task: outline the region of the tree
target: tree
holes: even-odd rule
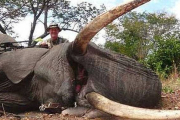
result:
[[[162,77],[160,78],[167,78],[172,72],[177,73],[177,71],[180,71],[180,43],[179,38],[178,38],[174,36],[167,36],[166,38],[162,37],[157,38],[156,41],[156,48],[153,52],[153,54],[150,54],[145,61],[148,66],[155,71]]]
[[[163,12],[164,13],[144,13],[146,12],[140,13],[135,12],[131,12],[126,15],[120,18],[118,22],[114,23],[113,23],[106,28],[106,34],[107,32],[105,47],[113,50],[113,48],[114,44],[118,43],[119,45],[119,49],[117,45],[115,49],[119,51],[116,51],[124,54],[128,56],[140,61],[144,60],[147,56],[148,54],[152,53],[152,49],[156,49],[156,39],[160,36],[164,36],[162,37],[174,35],[175,36],[179,36],[179,31],[180,33],[179,26],[179,21],[173,16]]]
[[[120,44],[119,48],[119,52],[120,52],[129,56],[137,60],[143,60],[148,53],[147,45],[148,46],[150,46],[148,36],[147,38],[148,30],[148,24],[146,24],[145,19],[145,18],[147,15],[145,12],[141,14],[140,13],[132,12],[131,12],[120,19],[120,22],[117,24],[113,24],[109,26],[108,26],[106,31],[108,36],[113,36],[115,40],[116,39],[117,39],[115,42],[117,42]],[[108,42],[106,42],[105,47],[109,46],[107,45],[110,44],[114,44],[114,43],[114,41],[108,41],[109,37],[105,37]],[[146,47],[146,48],[144,47],[145,45]]]
[[[86,24],[98,15],[105,11],[106,9],[107,8],[103,5],[99,6],[102,7],[99,9],[92,5],[92,4],[85,2],[81,2],[83,3],[77,4],[77,6],[72,6],[67,9],[63,9],[59,8],[57,10],[53,11],[53,15],[55,18],[55,20],[59,20],[57,22],[61,23],[61,27],[66,30],[74,30],[75,32],[79,32],[83,27]]]
[[[0,3],[0,31],[5,34],[7,34],[7,33],[11,35],[15,33],[13,30],[13,28],[12,24],[15,23],[19,22],[21,19],[22,18],[26,16],[27,15],[27,11],[28,11],[24,6],[26,3],[26,1],[20,0],[21,1],[11,0],[1,0]]]
[[[173,16],[163,12],[161,13],[140,13],[132,12],[122,17],[121,17],[117,23],[113,23],[106,28],[106,34],[107,32],[105,47],[115,51],[126,55],[140,61],[152,69],[157,72],[157,73],[161,78],[165,78],[169,76],[172,72],[177,73],[177,71],[180,71],[180,40],[179,42],[180,34],[180,29],[179,21]]]

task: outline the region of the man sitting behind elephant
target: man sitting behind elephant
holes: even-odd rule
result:
[[[52,37],[44,42],[39,43],[39,46],[38,47],[46,48],[50,48],[49,49],[56,45],[58,45],[58,44],[67,42],[69,41],[63,38],[59,37],[58,36],[58,35],[61,30],[59,26],[57,25],[59,24],[51,24],[47,29],[47,30],[50,34],[50,37]],[[36,39],[35,42],[37,43]]]

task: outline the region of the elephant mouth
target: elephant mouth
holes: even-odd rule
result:
[[[78,74],[76,78],[75,91],[77,95],[81,90],[83,86],[87,84],[88,74],[84,67],[85,66],[83,66],[79,64],[77,68],[77,72]]]

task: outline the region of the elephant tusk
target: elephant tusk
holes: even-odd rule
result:
[[[102,28],[106,26],[114,20],[124,14],[137,7],[150,1],[151,0],[131,0],[130,2],[122,4],[98,16],[92,21],[84,27],[76,37],[73,44],[73,52],[76,54],[80,55],[85,54],[87,46],[90,41]]]
[[[97,93],[93,92],[86,94],[86,97],[89,103],[97,109],[101,110],[105,112],[119,117],[131,119],[146,120],[167,120],[165,119],[171,120],[180,119],[180,110],[157,110],[149,109],[134,107],[118,103],[108,99],[101,95]]]

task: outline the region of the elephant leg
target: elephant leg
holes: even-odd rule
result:
[[[4,93],[0,93],[0,111],[2,111],[14,113],[18,113],[30,110],[35,110],[35,109],[37,110],[39,106],[40,105],[36,103],[31,101],[24,97],[20,95],[15,93],[6,92]]]
[[[62,112],[63,115],[71,115],[81,117],[89,118],[90,119],[104,117],[111,117],[111,115],[102,111],[96,109],[85,107],[73,107],[75,108],[70,108],[66,109],[63,111]]]

